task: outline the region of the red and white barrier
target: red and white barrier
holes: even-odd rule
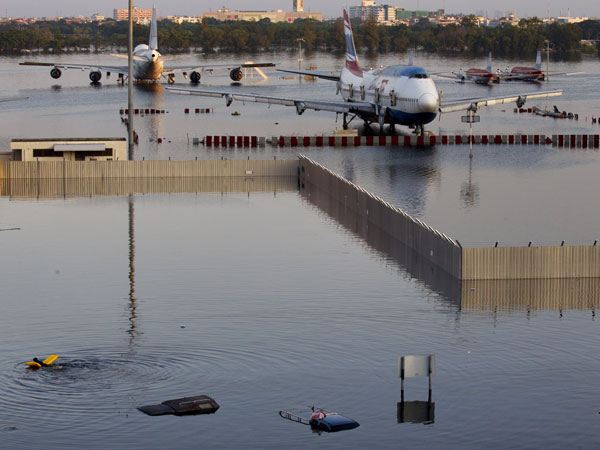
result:
[[[481,145],[550,145],[558,147],[579,148],[599,148],[599,135],[554,135],[550,136],[542,135],[478,135],[470,136],[466,135],[416,136],[276,136],[268,140],[264,137],[250,136],[206,136],[204,142],[207,147],[262,147],[269,143],[275,147],[289,148],[316,147],[348,147],[371,146],[410,147],[428,147],[438,145],[468,145],[470,141],[474,144]]]

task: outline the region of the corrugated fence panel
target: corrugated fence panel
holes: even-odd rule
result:
[[[187,177],[101,178],[33,179],[0,180],[0,195],[9,196],[14,199],[47,198],[64,198],[88,196],[124,196],[129,194],[194,193],[257,192],[290,192],[297,191],[297,177],[194,177]]]
[[[462,260],[462,279],[467,280],[535,279],[552,278],[559,278],[600,277],[600,246],[558,246],[554,247],[509,247],[487,248],[464,248]]]
[[[297,176],[297,160],[225,160],[159,161],[149,160],[147,161],[39,161],[24,162],[18,161],[0,161],[0,179],[8,178],[12,179],[95,178],[141,178],[148,177],[152,178],[169,177],[202,177],[207,176],[214,177],[223,176],[227,177],[244,176]]]
[[[301,155],[300,160],[301,184],[310,184],[326,192],[334,199],[353,211],[359,217],[364,217],[369,225],[378,228],[412,249],[421,256],[442,269],[456,278],[461,278],[461,254],[460,247],[453,241],[419,221],[412,218],[403,212],[358,186],[339,176],[315,162]]]

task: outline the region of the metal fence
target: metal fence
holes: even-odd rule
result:
[[[305,189],[308,183],[326,192],[335,199],[360,217],[366,218],[368,226],[378,228],[414,251],[421,257],[429,261],[456,278],[461,278],[461,249],[457,242],[427,225],[418,219],[412,217],[400,209],[377,197],[319,164],[303,156],[300,156],[300,179],[301,189]]]
[[[210,193],[248,192],[290,192],[297,191],[297,175],[284,177],[217,177],[121,178],[75,178],[59,179],[55,178],[33,179],[8,179],[0,180],[0,196],[7,196],[13,199],[42,199],[102,196],[123,196],[131,194],[143,194]]]
[[[160,161],[156,160],[136,161],[66,161],[33,161],[29,162],[11,161],[0,161],[0,179],[22,179],[115,178],[205,177],[268,176],[297,176],[298,160],[210,160]]]

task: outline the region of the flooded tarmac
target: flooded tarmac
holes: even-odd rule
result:
[[[600,404],[595,393],[600,363],[594,350],[598,344],[598,285],[593,282],[550,284],[515,283],[458,285],[451,280],[432,280],[425,269],[386,245],[385,236],[365,235],[290,187],[266,184],[263,192],[197,192],[108,197],[0,197],[0,271],[2,279],[0,345],[0,436],[5,448],[194,448],[207,445],[219,448],[391,448],[597,448]],[[475,146],[471,164],[466,146],[422,150],[381,148],[301,149],[303,153],[455,238],[473,245],[543,243],[590,243],[599,236],[598,151],[511,146]],[[261,135],[330,133],[342,125],[326,112],[296,116],[293,109],[237,104],[228,109],[218,100],[167,94],[161,87],[136,87],[135,101],[141,107],[166,109],[168,114],[135,118],[140,140],[135,159],[190,158],[296,158],[300,149],[215,150],[192,145],[190,139],[210,134]],[[2,104],[0,142],[7,152],[11,137],[125,136],[118,110],[126,105],[126,91],[112,81],[90,88],[86,72],[67,71],[57,84],[46,72],[15,66],[16,59],[1,58],[2,95],[28,95],[30,100]],[[565,88],[565,96],[551,102],[580,114],[579,122],[515,115],[509,107],[481,112],[480,132],[593,133],[591,117],[600,115],[598,100],[589,94],[598,82],[597,60],[557,65],[553,70],[585,70],[585,76],[551,80],[549,88]],[[435,354],[433,385],[434,421],[399,424],[400,386],[398,356]],[[358,420],[359,429],[320,435],[278,416],[278,410],[305,411],[315,405]],[[148,417],[135,408],[173,398],[204,394],[211,396],[222,406],[214,416]],[[332,84],[280,79],[275,73],[268,82],[252,87],[276,94],[334,98]],[[406,380],[406,402],[427,401],[427,378]],[[445,115],[428,128],[436,133],[464,130],[457,115]],[[488,88],[438,82],[445,95],[473,95]],[[60,357],[52,367],[29,371],[24,362],[57,353]],[[465,65],[478,62],[426,58],[424,67]],[[538,86],[510,84],[489,88],[500,95],[507,89],[537,90]],[[215,107],[213,115],[183,114],[186,107]],[[295,67],[294,55],[274,55],[280,66]],[[227,75],[204,78],[203,82],[229,86]],[[314,63],[325,70],[328,57],[315,55]],[[67,56],[75,62],[94,57]],[[389,64],[389,57],[370,64]]]

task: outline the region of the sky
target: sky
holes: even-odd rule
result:
[[[448,12],[481,13],[492,17],[514,11],[518,17],[536,16],[545,18],[549,7],[550,16],[567,16],[569,8],[571,17],[586,16],[600,16],[600,2],[596,0],[580,0],[576,2],[553,0],[476,0],[379,0],[376,4],[389,4],[403,7],[407,9],[435,10],[443,8]],[[0,17],[24,17],[89,16],[96,13],[111,17],[113,8],[128,8],[128,2],[124,0],[97,0],[90,2],[78,0],[29,0],[18,2],[11,0],[0,0]],[[192,0],[134,0],[134,5],[143,8],[157,7],[158,16],[175,15],[199,15],[203,12],[215,10],[224,5],[230,9],[255,10],[270,10],[279,9],[292,11],[292,0]],[[361,0],[305,0],[305,10],[322,12],[326,18],[341,16],[341,8],[346,5],[358,5]]]

